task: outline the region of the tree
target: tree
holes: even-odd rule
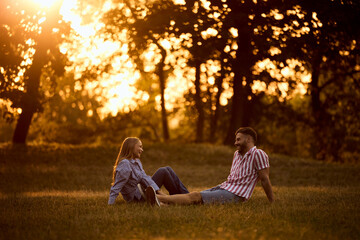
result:
[[[315,120],[313,124],[317,137],[318,142],[317,146],[317,158],[323,159],[331,157],[335,160],[340,160],[339,151],[345,138],[348,134],[337,117],[336,118],[330,109],[334,107],[329,105],[329,101],[335,104],[331,99],[335,97],[338,101],[343,101],[346,97],[336,98],[337,91],[330,90],[331,87],[345,93],[348,83],[355,89],[359,89],[355,82],[359,82],[359,77],[354,75],[360,71],[355,69],[360,63],[360,33],[359,29],[360,25],[357,20],[360,13],[360,3],[351,1],[318,1],[315,5],[306,0],[301,6],[306,13],[305,18],[308,22],[312,18],[314,24],[310,25],[309,40],[304,48],[308,56],[307,63],[312,72],[312,77],[309,90],[311,97],[311,102],[313,117]]]
[[[144,64],[141,55],[148,50],[150,46],[156,46],[156,50],[153,50],[160,56],[156,60],[154,73],[157,77],[159,82],[161,113],[161,120],[164,140],[169,140],[170,137],[168,123],[165,99],[166,79],[169,71],[171,71],[171,65],[166,64],[166,59],[169,51],[162,45],[163,40],[167,39],[168,35],[162,30],[164,26],[169,24],[169,13],[165,11],[166,7],[161,3],[154,2],[149,9],[144,3],[132,1],[122,1],[118,8],[108,12],[104,19],[107,24],[107,28],[108,32],[112,33],[114,39],[121,32],[126,31],[129,43],[129,49],[128,54],[132,57],[139,71],[144,73]],[[154,19],[148,17],[152,11],[156,11],[163,17]]]
[[[253,68],[261,56],[256,54],[256,48],[254,45],[254,26],[257,24],[253,22],[254,15],[260,15],[261,14],[266,3],[248,0],[246,1],[211,1],[212,8],[220,8],[223,12],[227,13],[222,21],[224,31],[237,32],[227,39],[233,46],[227,54],[227,58],[230,60],[231,69],[234,74],[232,82],[233,95],[231,99],[231,103],[230,120],[226,136],[224,140],[224,144],[233,144],[234,133],[239,126],[245,126],[249,125],[253,122],[253,118],[252,110],[254,106],[254,96],[252,92],[252,84],[254,79]]]
[[[59,14],[60,2],[49,10],[40,11],[32,6],[26,1],[19,0],[17,1],[1,1],[1,27],[1,54],[0,59],[1,71],[0,78],[1,82],[0,89],[0,98],[11,101],[13,108],[19,108],[22,110],[17,122],[13,137],[13,143],[25,143],[31,122],[34,113],[41,111],[44,100],[43,94],[40,90],[40,81],[44,66],[52,73],[50,78],[53,86],[55,86],[56,76],[64,73],[65,60],[64,56],[59,50],[58,45],[62,38],[62,35],[68,33],[68,25],[63,22]]]
[[[341,106],[337,106],[336,101],[349,103],[349,96],[357,96],[345,90],[350,87],[358,92],[359,72],[358,68],[360,57],[359,53],[360,47],[359,42],[360,38],[358,21],[356,20],[360,13],[360,5],[353,1],[336,1],[322,0],[315,3],[311,1],[289,1],[280,5],[276,5],[266,13],[267,17],[262,19],[264,25],[273,26],[269,28],[258,28],[258,37],[270,39],[265,43],[257,44],[262,55],[272,59],[279,68],[283,67],[288,59],[297,59],[311,74],[311,80],[309,84],[308,93],[311,99],[310,104],[311,108],[306,118],[307,124],[313,131],[314,140],[313,144],[316,157],[322,159],[331,158],[339,161],[341,149],[346,138],[358,133],[348,131],[349,126],[345,127],[344,123],[346,118],[357,118],[355,114],[340,116],[337,111],[343,112]],[[271,48],[277,48],[279,53],[272,56],[268,53]],[[356,111],[356,104],[348,104],[350,112]]]
[[[194,101],[197,113],[195,142],[204,142],[204,128],[206,115],[203,102],[204,94],[201,89],[202,88],[201,79],[201,72],[202,74],[201,65],[204,64],[208,60],[214,57],[214,53],[217,49],[218,42],[217,39],[217,35],[214,35],[203,37],[203,33],[211,28],[219,33],[216,18],[208,16],[214,14],[213,10],[205,8],[201,1],[185,1],[185,5],[177,8],[172,8],[178,10],[171,14],[171,21],[173,21],[173,27],[168,30],[178,38],[182,35],[188,35],[191,40],[191,45],[183,42],[182,46],[184,50],[189,51],[190,57],[187,62],[189,66],[195,68],[195,78],[194,83],[195,89],[195,93],[191,95]],[[212,124],[216,125],[216,121],[214,117]],[[211,96],[209,96],[209,101],[211,101]],[[221,86],[219,94],[221,94]]]
[[[164,1],[150,2],[141,8],[137,8],[138,15],[143,14],[135,20],[129,20],[127,15],[127,20],[132,22],[130,26],[126,26],[127,30],[132,27],[131,33],[132,39],[138,38],[138,44],[133,45],[133,57],[136,61],[138,69],[144,64],[139,59],[139,49],[142,49],[142,43],[147,49],[152,43],[156,45],[162,58],[160,58],[159,65],[165,58],[165,52],[159,41],[166,40],[172,43],[175,41],[180,41],[181,48],[172,46],[171,52],[177,51],[178,55],[189,55],[186,61],[189,67],[195,69],[195,75],[188,78],[194,78],[194,93],[190,90],[188,96],[190,101],[190,105],[193,106],[196,112],[196,132],[195,141],[200,142],[204,141],[204,131],[205,121],[208,114],[204,108],[205,106],[204,100],[206,96],[202,89],[203,88],[204,74],[200,68],[209,60],[215,60],[222,56],[221,52],[227,39],[217,34],[204,37],[204,33],[210,29],[216,32],[220,32],[221,26],[219,17],[213,17],[218,11],[207,8],[202,1],[186,1],[184,5],[176,4],[172,1]],[[217,86],[217,97],[215,101],[214,107],[219,107],[219,102],[222,91],[222,86],[223,79],[216,81]],[[214,116],[211,124],[215,124],[219,115],[218,112]],[[211,106],[209,111],[218,111]],[[172,69],[173,67],[168,65],[166,69]],[[162,74],[157,74],[160,81]],[[156,67],[157,72],[163,68]],[[132,7],[132,14],[136,7]],[[218,42],[223,42],[220,46]],[[209,102],[212,102],[210,97]]]

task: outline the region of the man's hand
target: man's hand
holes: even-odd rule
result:
[[[270,203],[274,202],[274,197],[271,184],[269,177],[269,168],[264,168],[266,169],[259,170],[258,173],[262,186],[265,192]]]

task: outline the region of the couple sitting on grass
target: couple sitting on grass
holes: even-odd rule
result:
[[[110,191],[110,195],[108,204],[114,204],[117,196],[121,193],[125,201],[130,202],[146,202],[158,206],[170,204],[182,204],[184,205],[197,204],[241,202],[248,200],[251,196],[257,182],[259,179],[270,203],[273,202],[274,198],[272,188],[269,177],[269,160],[267,155],[264,151],[257,149],[255,145],[257,138],[256,132],[251,127],[245,127],[237,130],[235,134],[235,146],[238,148],[234,155],[230,173],[226,181],[215,187],[199,192],[189,192],[175,173],[171,167],[163,167],[157,170],[152,177],[148,176],[143,169],[140,159],[140,156],[143,151],[142,142],[137,138],[126,138],[123,142],[113,170],[113,182]],[[163,185],[171,195],[164,194],[159,190]]]

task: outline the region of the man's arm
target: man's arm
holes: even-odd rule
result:
[[[258,172],[261,183],[264,190],[270,203],[272,203],[274,201],[274,197],[271,184],[269,177],[269,168],[264,168],[266,169],[259,170]]]

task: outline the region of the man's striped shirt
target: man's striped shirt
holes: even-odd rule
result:
[[[251,197],[253,191],[259,179],[257,171],[270,167],[269,163],[269,159],[266,153],[262,149],[257,149],[255,145],[242,157],[238,150],[235,152],[230,173],[227,179],[227,181],[221,184],[221,188],[233,193],[238,196],[243,197],[247,200]]]

